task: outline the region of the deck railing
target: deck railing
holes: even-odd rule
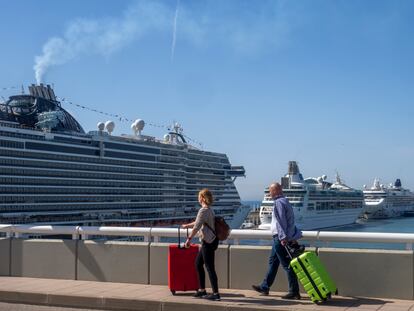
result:
[[[7,237],[12,237],[19,238],[26,234],[35,235],[71,235],[73,239],[80,239],[84,240],[91,236],[117,236],[142,237],[145,242],[152,241],[157,242],[162,238],[168,237],[171,238],[177,237],[179,228],[144,227],[99,227],[77,226],[66,226],[44,225],[33,226],[29,225],[14,225],[4,224],[0,226],[0,232],[5,233]],[[314,245],[319,242],[328,245],[332,242],[372,243],[379,243],[404,244],[407,250],[412,250],[414,242],[414,234],[408,233],[388,233],[366,232],[341,232],[319,231],[303,231],[303,240],[308,241],[310,245]],[[272,236],[271,232],[266,230],[255,230],[233,229],[229,237],[229,241],[234,244],[239,244],[241,240],[271,240]],[[184,229],[180,229],[181,235],[185,236],[187,231]]]

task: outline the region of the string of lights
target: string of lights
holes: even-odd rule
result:
[[[57,99],[65,104],[67,104],[78,107],[78,108],[94,112],[99,114],[118,119],[121,122],[134,122],[135,120],[130,119],[123,116],[119,114],[116,114],[110,113],[96,109],[85,106],[84,105],[76,104],[64,98],[60,98],[56,97]],[[150,122],[146,122],[146,124],[152,127],[165,129],[169,131],[173,129],[169,126],[161,125]],[[202,148],[203,148],[203,144],[202,143],[191,138],[186,135],[182,134],[187,140],[193,143],[198,145]],[[19,86],[10,86],[8,87],[1,87],[0,90],[1,91],[15,90],[19,89]],[[0,103],[1,106],[3,104],[1,103]]]
[[[4,87],[0,88],[1,91],[12,90],[18,89],[20,87],[16,86],[12,86],[8,87]]]
[[[111,117],[116,118],[121,122],[134,122],[135,120],[130,119],[119,114],[115,114],[88,107],[83,105],[77,104],[65,99],[66,98],[58,98],[57,96],[57,99],[66,104],[67,104],[78,107],[78,108],[90,111],[107,116]],[[147,125],[158,128],[163,128],[169,131],[172,131],[171,127],[163,125],[156,124],[151,122],[146,122]],[[193,143],[199,145],[202,149],[203,145],[203,144],[191,138],[186,135],[182,134],[186,139]]]

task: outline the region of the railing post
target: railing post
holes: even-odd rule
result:
[[[12,225],[8,231],[6,233],[6,238],[11,238],[13,235],[13,231],[14,225]]]
[[[72,234],[72,240],[78,240],[79,238],[79,230],[80,226],[76,226],[75,232],[76,233]]]
[[[145,235],[144,236],[144,242],[151,242],[152,228],[151,226],[149,232],[149,233]]]

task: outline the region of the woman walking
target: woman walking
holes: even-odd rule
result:
[[[182,228],[194,228],[186,241],[185,246],[189,246],[192,238],[198,233],[200,240],[202,244],[196,260],[196,266],[199,282],[199,288],[194,297],[201,298],[205,298],[211,300],[220,301],[220,296],[218,290],[218,281],[215,269],[215,252],[218,247],[219,241],[215,234],[215,215],[212,207],[211,206],[213,202],[213,196],[210,190],[204,189],[198,193],[198,200],[201,207],[199,210],[195,221],[191,223],[182,225]],[[208,273],[213,293],[208,296],[205,287],[205,278],[204,265]]]

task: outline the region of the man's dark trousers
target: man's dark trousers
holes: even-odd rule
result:
[[[278,269],[280,263],[287,273],[289,288],[289,293],[298,294],[299,292],[299,287],[298,283],[297,278],[292,268],[289,266],[290,260],[286,251],[285,247],[282,245],[277,236],[273,236],[273,244],[271,253],[269,257],[269,265],[266,277],[265,278],[261,285],[261,288],[268,292],[275,279]]]

